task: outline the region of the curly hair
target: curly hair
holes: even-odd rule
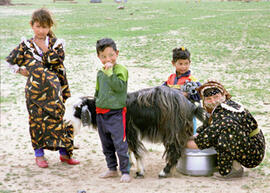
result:
[[[173,49],[173,53],[172,58],[173,58],[173,62],[175,62],[180,59],[185,59],[183,60],[188,59],[190,62],[190,57],[191,55],[189,51],[184,47],[179,47],[181,48],[177,48]]]

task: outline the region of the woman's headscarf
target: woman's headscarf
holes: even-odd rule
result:
[[[231,96],[227,91],[222,84],[216,81],[212,80],[210,80],[205,83],[198,88],[196,89],[199,93],[203,101],[203,105],[210,114],[211,110],[206,107],[204,103],[204,99],[205,97],[214,95],[218,93],[222,93],[221,94],[226,97],[224,98],[227,100],[231,98]]]

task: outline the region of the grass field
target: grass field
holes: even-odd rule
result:
[[[77,3],[61,2],[53,3],[53,0],[12,0],[13,6],[0,6],[0,52],[1,74],[1,125],[0,132],[4,137],[6,131],[12,127],[14,135],[17,130],[11,120],[7,118],[10,114],[10,108],[14,106],[14,111],[18,117],[26,117],[25,109],[19,108],[24,102],[24,88],[25,78],[13,75],[8,69],[5,58],[14,47],[19,43],[22,36],[30,38],[32,33],[29,23],[31,14],[36,8],[47,7],[53,14],[57,24],[54,30],[57,37],[65,39],[66,43],[66,58],[65,63],[72,93],[93,94],[94,90],[96,69],[100,66],[96,64],[95,44],[98,39],[105,37],[109,37],[115,40],[120,51],[119,60],[130,69],[130,83],[129,92],[146,86],[160,85],[169,75],[172,71],[171,61],[172,49],[176,47],[184,46],[191,51],[192,72],[202,83],[209,79],[216,79],[222,82],[236,100],[245,105],[257,119],[265,134],[267,145],[270,146],[270,31],[270,1],[244,3],[246,2],[239,2],[201,1],[201,2],[177,0],[129,0],[125,5],[125,9],[116,9],[121,4],[117,4],[112,0],[104,0],[100,3],[96,4],[89,3],[89,0],[75,0]],[[261,165],[253,170],[259,174],[262,179],[270,179],[270,151],[267,147],[266,157]],[[261,186],[256,181],[251,185],[243,185],[243,191],[252,192],[252,187],[270,188],[266,182]],[[0,193],[13,192],[2,188],[3,184],[0,179]],[[4,166],[0,159],[0,167]]]
[[[201,82],[205,81],[208,77],[214,77],[223,81],[235,95],[241,94],[261,100],[269,100],[270,96],[260,90],[269,90],[270,80],[269,75],[270,69],[269,65],[270,57],[270,35],[269,31],[270,19],[270,2],[254,2],[250,3],[234,2],[202,2],[198,3],[173,0],[138,0],[128,2],[125,10],[117,10],[118,5],[111,0],[104,1],[98,4],[90,4],[88,0],[77,0],[75,5],[65,2],[53,3],[53,0],[17,1],[13,0],[13,4],[27,2],[28,5],[20,6],[0,7],[1,21],[0,25],[1,33],[1,64],[5,57],[20,40],[21,36],[31,37],[32,33],[28,24],[30,16],[33,10],[44,6],[50,9],[54,14],[57,24],[55,31],[57,36],[65,39],[67,43],[66,55],[82,57],[91,53],[95,53],[95,40],[105,37],[110,37],[116,40],[122,56],[128,60],[132,60],[134,65],[144,68],[150,68],[163,71],[170,70],[171,50],[176,47],[183,46],[189,48],[192,54],[192,67]],[[245,97],[243,103],[254,104]],[[152,84],[161,84],[159,79]]]

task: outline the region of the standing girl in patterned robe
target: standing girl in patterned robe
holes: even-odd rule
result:
[[[65,124],[63,121],[63,116],[65,112],[64,102],[70,95],[69,87],[63,62],[65,57],[64,52],[63,41],[56,38],[50,28],[55,24],[48,10],[44,9],[38,9],[33,14],[30,23],[34,33],[34,37],[28,40],[22,37],[22,42],[12,51],[6,59],[13,71],[27,77],[27,82],[25,88],[25,93],[27,109],[29,114],[29,121],[31,140],[35,152],[36,160],[36,164],[40,167],[48,167],[48,163],[44,157],[44,149],[53,150],[59,150],[60,154],[60,160],[72,165],[79,164],[79,161],[72,159],[73,143],[73,127]]]
[[[220,179],[228,179],[243,176],[244,171],[242,166],[249,168],[253,168],[259,165],[263,160],[265,152],[265,138],[256,121],[249,111],[240,104],[230,99],[232,97],[221,84],[215,81],[209,81],[198,88],[198,90],[202,98],[204,107],[210,115],[209,122],[198,128],[197,131],[198,135],[192,140],[188,141],[187,148],[194,148],[205,149],[210,147],[214,147],[217,153],[217,167],[220,173],[215,175]]]

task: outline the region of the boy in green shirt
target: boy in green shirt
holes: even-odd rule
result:
[[[102,145],[103,150],[109,170],[101,174],[100,178],[118,177],[117,166],[118,166],[115,151],[117,153],[120,164],[120,169],[122,176],[119,182],[130,182],[131,178],[129,174],[129,163],[128,148],[125,131],[126,125],[126,107],[127,89],[128,71],[124,66],[116,63],[119,52],[114,41],[108,38],[103,38],[105,39],[98,40],[96,44],[96,49],[98,57],[104,66],[97,74],[96,90],[95,94],[97,118],[98,131]]]

